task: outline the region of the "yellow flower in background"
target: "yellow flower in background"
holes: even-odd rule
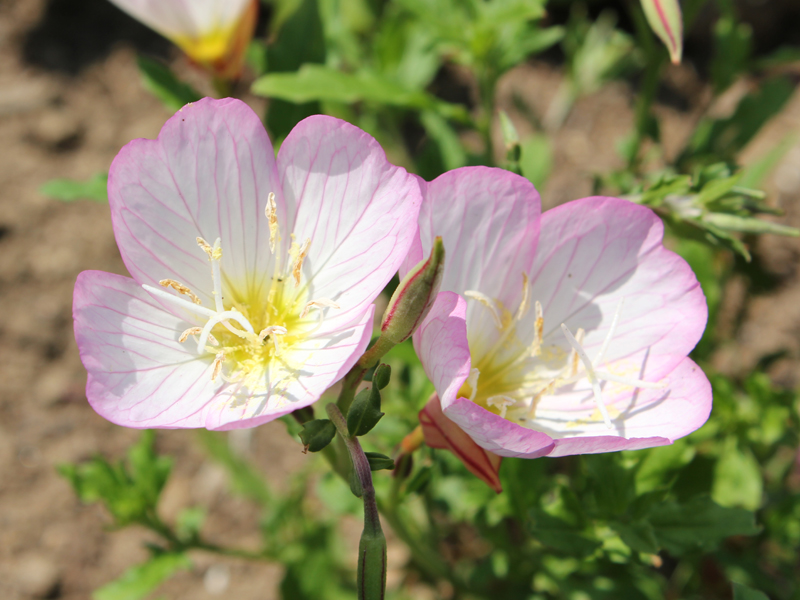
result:
[[[229,80],[238,78],[241,72],[245,51],[252,37],[257,17],[258,0],[109,0],[115,5],[173,42],[194,62],[221,78]]]

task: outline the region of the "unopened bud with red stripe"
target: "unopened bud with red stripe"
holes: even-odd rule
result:
[[[440,287],[444,270],[444,264],[445,252],[441,237],[437,237],[434,241],[430,256],[415,266],[402,280],[395,291],[384,314],[381,327],[381,336],[396,344],[409,338],[428,314]]]
[[[683,29],[681,9],[678,0],[641,0],[641,4],[648,22],[655,34],[661,39],[668,49],[672,63],[676,64],[680,63],[682,55],[682,41]]]

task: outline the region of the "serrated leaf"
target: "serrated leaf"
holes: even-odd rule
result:
[[[139,600],[144,598],[153,591],[163,582],[179,570],[191,568],[191,563],[187,556],[181,553],[165,553],[153,557],[145,563],[132,567],[125,571],[121,577],[95,591],[92,596],[93,600]]]
[[[347,421],[348,433],[352,436],[360,436],[366,434],[377,424],[384,414],[381,410],[381,397],[376,385],[358,393],[350,407],[347,416]]]
[[[752,512],[738,508],[728,508],[720,506],[707,496],[700,496],[682,504],[669,502],[653,507],[647,520],[653,526],[659,545],[675,556],[695,550],[706,551],[715,547],[726,538],[735,535],[756,535],[759,531]]]
[[[67,202],[84,199],[99,202],[107,202],[107,181],[108,177],[107,173],[97,173],[87,180],[82,181],[65,178],[48,181],[39,188],[40,193],[46,196],[59,200]]]
[[[159,99],[170,112],[175,112],[187,104],[201,99],[202,95],[186,83],[179,80],[168,66],[158,61],[140,55],[137,59],[137,63],[144,87]]]
[[[393,459],[380,453],[374,452],[365,452],[365,455],[369,463],[371,471],[374,471],[388,469],[394,469],[395,464]]]
[[[314,452],[318,452],[325,448],[333,439],[336,433],[335,425],[328,419],[317,419],[303,423],[303,431],[298,435],[308,451]]]

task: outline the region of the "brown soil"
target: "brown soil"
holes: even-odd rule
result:
[[[74,2],[35,0],[5,0],[0,6],[0,319],[0,595],[5,600],[40,598],[82,599],[147,555],[141,544],[151,536],[134,528],[109,534],[104,528],[110,520],[100,507],[82,505],[54,468],[59,463],[85,460],[96,454],[119,458],[138,433],[105,422],[90,409],[83,395],[85,377],[72,336],[71,295],[76,275],[85,268],[125,273],[114,242],[107,205],[82,201],[66,205],[46,198],[37,191],[43,182],[58,177],[86,178],[106,170],[118,150],[134,137],[155,137],[169,114],[138,82],[134,46],[165,53],[166,44],[112,11],[114,26],[93,22],[95,37],[107,37],[88,47],[71,21],[54,28],[52,10],[76,6]],[[769,370],[782,385],[796,386],[800,363],[800,282],[798,271],[799,241],[766,236],[755,244],[756,257],[775,281],[769,291],[752,296],[743,277],[733,282],[726,297],[727,342],[716,358],[717,368],[738,375],[768,355],[779,356]],[[616,83],[579,102],[555,138],[555,171],[542,195],[546,207],[589,194],[592,173],[620,166],[613,145],[632,125],[630,88]],[[210,516],[204,532],[213,541],[254,548],[258,546],[257,508],[226,493],[225,474],[205,457],[192,432],[166,431],[159,434],[159,447],[175,457],[175,469],[161,507],[167,520],[188,504],[207,507]],[[175,578],[162,589],[167,598],[200,600],[223,596],[243,600],[276,598],[281,568],[197,555],[194,569]],[[306,460],[280,423],[258,428],[237,442],[278,487]],[[521,115],[510,109],[509,93],[519,94],[534,113],[542,115],[562,75],[544,64],[518,68],[504,83],[499,95],[524,135],[528,130]],[[800,144],[789,153],[768,184],[776,204],[788,210],[785,222],[800,227]],[[789,130],[800,131],[800,94],[753,144],[744,157],[754,159]],[[675,148],[688,133],[697,112],[660,107],[669,141]],[[701,85],[687,66],[674,74]],[[105,1],[86,2],[102,12]],[[182,58],[169,54],[182,70]],[[264,104],[247,97],[260,110]]]

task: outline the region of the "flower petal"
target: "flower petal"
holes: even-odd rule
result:
[[[443,174],[424,188],[425,198],[420,215],[420,256],[428,256],[435,236],[442,236],[446,254],[445,272],[441,290],[462,294],[468,290],[476,290],[499,300],[511,311],[521,300],[523,272],[530,274],[539,233],[540,201],[539,194],[528,180],[503,169],[480,167],[463,167]],[[486,308],[475,302],[469,302],[467,315],[470,341],[497,337],[492,317],[487,318]]]
[[[486,451],[479,446],[463,431],[456,424],[443,414],[438,396],[434,395],[420,412],[419,417],[426,443],[429,447],[449,450],[459,458],[468,470],[486,483],[497,493],[502,492],[502,486],[499,479],[499,470],[502,458],[495,454]]]
[[[480,446],[488,451],[504,457],[537,458],[549,454],[553,447],[553,439],[544,433],[523,427],[489,411],[461,396],[444,409],[444,414],[454,422]]]
[[[288,218],[296,244],[311,240],[302,271],[302,280],[310,285],[310,298],[327,298],[337,303],[342,309],[329,311],[324,324],[325,331],[334,331],[359,317],[392,277],[405,257],[417,230],[416,224],[422,196],[415,177],[388,162],[382,149],[372,137],[346,122],[328,116],[312,116],[297,125],[282,144],[278,158],[283,191],[289,211]]]
[[[466,332],[466,301],[454,292],[440,292],[437,297],[429,313],[413,336],[414,346],[427,375],[441,398],[445,408],[456,399],[459,390],[470,374],[470,354]]]
[[[197,0],[181,1],[149,0],[109,0],[119,8],[166,37],[186,36],[196,38],[233,25],[251,0]]]
[[[639,449],[669,444],[699,428],[707,419],[710,413],[712,402],[711,386],[702,370],[690,358],[684,358],[676,368],[669,374],[667,389],[641,389],[631,398],[622,415],[620,436],[608,435],[602,421],[596,421],[589,425],[581,425],[582,430],[579,437],[566,437],[555,440],[555,447],[549,456],[561,456],[577,454]]]
[[[280,364],[272,364],[270,370],[270,390],[262,396],[238,397],[236,385],[228,386],[220,392],[218,399],[208,410],[204,425],[207,429],[224,430],[253,427],[272,420],[313,403],[334,383],[346,374],[365,351],[371,338],[374,305],[363,314],[359,321],[344,328],[326,335],[305,340],[280,357]]]
[[[276,192],[279,222],[287,223],[272,146],[257,115],[243,102],[233,99],[217,100],[206,98],[181,109],[165,124],[157,140],[134,140],[122,149],[112,164],[109,174],[109,200],[116,239],[127,268],[136,282],[154,285],[161,279],[172,278],[188,286],[209,306],[213,306],[209,261],[194,239],[199,236],[211,243],[220,236],[223,250],[222,265],[227,293],[232,285],[242,293],[260,289],[272,274],[268,224],[264,211],[269,193]]]
[[[671,371],[694,347],[702,335],[707,319],[707,308],[705,298],[693,272],[683,259],[662,246],[663,224],[651,210],[620,199],[595,197],[570,202],[546,212],[542,219],[542,231],[532,277],[531,299],[542,302],[545,322],[545,344],[553,344],[568,352],[569,347],[560,330],[560,324],[564,323],[574,332],[580,327],[586,331],[584,347],[591,358],[595,357],[602,346],[618,306],[623,302],[615,333],[604,356],[611,370],[622,359],[639,369],[646,357],[670,357],[659,362],[660,372],[650,371],[651,381],[656,381]],[[531,318],[525,322],[528,331],[520,334],[523,339],[533,338],[533,324]]]
[[[194,324],[182,320],[165,311],[135,282],[127,277],[94,271],[80,273],[75,286],[73,308],[75,335],[83,364],[88,371],[87,398],[94,409],[103,417],[117,424],[137,428],[168,427],[200,427],[203,423],[202,407],[212,399],[219,384],[211,382],[212,358],[201,359],[193,351],[190,344],[178,343],[180,333]]]

